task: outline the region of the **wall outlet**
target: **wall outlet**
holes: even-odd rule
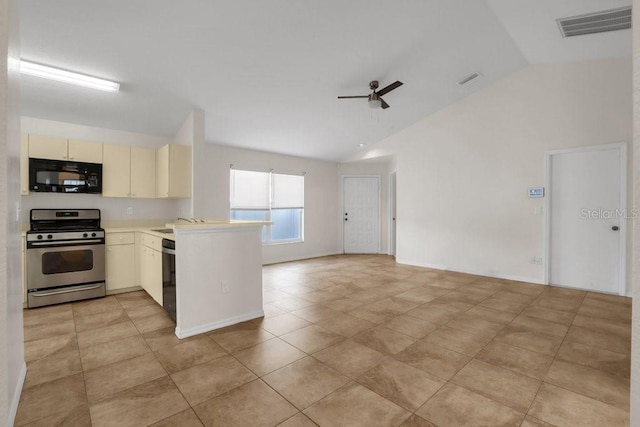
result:
[[[221,283],[221,293],[224,294],[228,293],[230,289],[230,282],[227,280],[222,280]]]
[[[532,264],[536,264],[536,257],[530,257],[529,259],[529,263]]]
[[[542,257],[536,257],[534,256],[529,258],[529,263],[535,265],[541,265],[543,264],[543,260]]]
[[[126,210],[126,214],[129,215],[133,215],[134,212],[133,207],[128,207]]]

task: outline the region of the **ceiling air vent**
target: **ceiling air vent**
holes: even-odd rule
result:
[[[621,30],[631,28],[631,20],[632,12],[631,6],[620,8],[600,12],[565,18],[556,20],[563,37],[569,37],[606,32]]]
[[[474,81],[482,76],[483,75],[479,72],[474,72],[474,73],[470,75],[463,78],[462,80],[458,81],[458,84],[461,86],[468,84]]]

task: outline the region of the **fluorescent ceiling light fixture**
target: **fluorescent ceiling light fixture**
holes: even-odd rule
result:
[[[64,70],[21,60],[20,63],[20,73],[61,82],[108,92],[118,92],[120,87],[119,83]]]

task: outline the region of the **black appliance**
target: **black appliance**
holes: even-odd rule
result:
[[[176,322],[176,278],[175,249],[175,241],[168,239],[162,239],[162,270],[163,292],[163,306],[171,318]]]
[[[45,209],[31,209],[30,214],[30,230],[26,234],[26,270],[27,304],[29,308],[106,296],[105,274],[105,233],[100,224],[100,209],[73,209],[67,210]]]
[[[98,194],[102,192],[102,164],[32,158],[29,158],[29,187],[31,192],[83,193]]]

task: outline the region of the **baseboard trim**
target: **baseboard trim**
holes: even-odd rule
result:
[[[278,258],[266,260],[263,260],[263,266],[268,265],[289,262],[298,261],[316,258],[328,256],[341,255],[344,253],[340,252],[327,252],[325,253],[315,254],[290,257]]]
[[[131,287],[123,288],[112,290],[108,290],[106,291],[106,295],[115,295],[125,293],[133,292],[137,291],[144,290],[141,286],[135,286]]]
[[[400,264],[415,266],[459,273],[476,275],[500,279],[530,283],[545,285],[544,280],[543,279],[528,277],[506,274],[468,269],[460,268],[428,263],[412,263],[401,259],[397,259],[397,263]]]
[[[19,403],[27,372],[26,362],[23,362],[18,380],[16,386],[13,400],[9,409],[8,420],[8,426],[12,426],[14,425]]]
[[[208,332],[224,327],[233,325],[242,322],[262,317],[265,315],[263,310],[256,311],[237,316],[232,317],[211,323],[192,328],[182,329],[176,326],[175,332],[176,336],[181,339]]]

